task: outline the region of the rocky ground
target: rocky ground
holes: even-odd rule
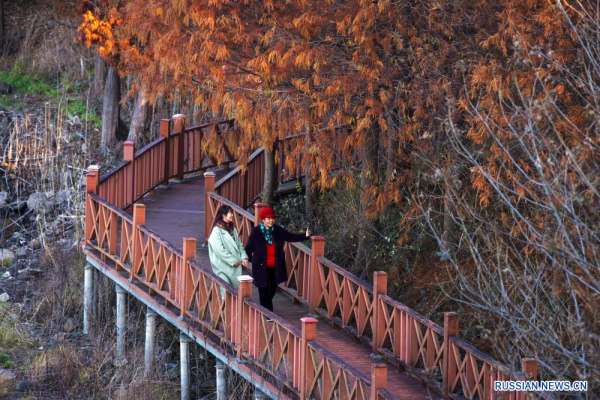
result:
[[[4,356],[5,362],[0,361],[0,398],[3,393],[25,393],[35,388],[35,382],[31,380],[31,370],[27,365],[30,360],[43,353],[46,347],[62,343],[72,334],[77,331],[79,323],[78,318],[67,317],[61,319],[62,325],[61,329],[44,330],[40,320],[51,315],[44,315],[38,308],[46,297],[48,286],[48,273],[52,268],[48,259],[48,251],[64,253],[76,251],[77,241],[75,237],[71,218],[67,218],[69,213],[69,201],[56,201],[61,195],[35,192],[29,196],[28,201],[5,204],[0,211],[5,216],[4,221],[12,221],[8,229],[13,232],[3,243],[0,252],[0,327],[0,359]],[[48,213],[52,213],[53,218],[40,233],[39,222]],[[8,192],[1,192],[0,199],[7,198]],[[78,335],[71,337],[75,340]]]

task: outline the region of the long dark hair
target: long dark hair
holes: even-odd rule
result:
[[[217,225],[220,222],[227,225],[227,223],[223,220],[223,216],[227,214],[231,211],[233,211],[233,210],[230,206],[226,205],[221,205],[218,209],[216,213],[216,216],[214,222],[213,227]]]

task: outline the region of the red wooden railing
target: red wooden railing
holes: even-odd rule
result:
[[[100,179],[98,167],[90,167],[87,183],[85,242],[98,258],[132,280],[142,283],[150,293],[161,297],[179,311],[180,315],[199,324],[203,330],[217,336],[234,349],[239,358],[252,357],[256,366],[282,383],[290,394],[304,399],[337,397],[362,398],[394,398],[385,388],[385,365],[375,366],[370,380],[315,343],[316,320],[304,319],[301,333],[252,301],[250,282],[241,282],[237,291],[192,259],[196,244],[195,239],[184,239],[183,253],[145,226],[145,206],[135,205],[132,217],[122,211],[166,179],[177,176],[183,171],[196,171],[210,164],[202,152],[202,136],[210,124],[168,133],[168,121],[161,123],[161,138],[133,155],[133,146],[127,143],[124,151],[126,160]],[[372,346],[373,352],[406,369],[448,398],[526,398],[526,393],[493,393],[493,380],[536,379],[536,364],[530,360],[524,364],[524,375],[511,371],[460,339],[456,313],[446,313],[443,328],[387,296],[387,275],[376,271],[372,286],[324,258],[325,238],[313,236],[311,248],[298,244],[287,244],[285,250],[289,278],[280,288],[306,305],[311,312],[323,316]],[[205,174],[206,197],[205,220],[209,227],[220,204],[231,205],[236,215],[235,222],[244,243],[264,204],[256,204],[254,216],[236,204],[247,204],[262,188],[260,150],[253,154],[246,175],[230,174],[215,185],[214,174]],[[266,316],[275,318],[276,323],[273,331],[265,329]],[[234,196],[239,203],[233,203],[222,195]],[[221,195],[214,193],[216,185]]]
[[[228,199],[235,204],[242,207],[246,207],[254,202],[255,199],[262,193],[264,185],[264,172],[265,168],[264,155],[264,150],[261,148],[251,154],[245,173],[241,173],[241,167],[236,167],[214,185],[214,191],[220,195]]]
[[[184,239],[184,252],[180,252],[169,243],[143,225],[145,218],[145,205],[135,205],[133,218],[89,191],[87,198],[87,212],[92,216],[89,221],[92,225],[86,234],[86,244],[96,252],[101,260],[110,260],[115,270],[125,272],[123,276],[141,284],[148,292],[163,299],[179,312],[180,316],[199,325],[198,331],[212,333],[233,349],[238,349],[238,357],[244,359],[252,357],[253,364],[285,385],[289,394],[301,398],[301,391],[311,398],[340,398],[344,396],[345,385],[337,388],[329,371],[335,371],[354,387],[361,393],[369,393],[371,386],[370,380],[357,373],[342,361],[305,337],[297,330],[251,300],[251,281],[241,282],[239,292],[215,275],[212,271],[201,266],[191,259],[195,251],[195,239]],[[276,320],[274,324],[265,322],[268,315]],[[141,291],[140,285],[134,285],[130,289]],[[307,382],[299,378],[302,374],[310,378]],[[309,318],[305,323],[317,323]],[[303,351],[310,354],[302,358]],[[353,398],[369,398],[362,395]]]
[[[99,196],[120,209],[126,209],[161,184],[166,184],[170,178],[183,179],[184,174],[205,170],[217,166],[217,161],[213,158],[207,156],[202,146],[205,135],[217,135],[217,140],[225,150],[224,162],[236,161],[228,149],[237,143],[237,134],[233,120],[205,124],[188,128],[184,128],[183,119],[178,119],[174,121],[163,119],[160,124],[160,137],[135,153],[133,142],[125,142],[123,150],[124,158],[121,163],[101,177],[99,183]]]

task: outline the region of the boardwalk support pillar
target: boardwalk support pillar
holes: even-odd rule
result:
[[[91,264],[86,264],[84,274],[84,300],[83,329],[83,334],[88,336],[89,332],[89,327],[93,308],[94,280],[94,268]]]
[[[377,393],[379,389],[387,389],[387,366],[382,363],[377,363],[372,365],[371,384],[371,390],[370,399],[377,399]]]
[[[156,317],[158,315],[152,309],[148,308],[146,315],[145,347],[144,368],[144,376],[148,377],[152,372],[154,364],[155,352],[154,353],[155,347]]]
[[[193,340],[185,334],[180,333],[180,364],[181,386],[181,400],[190,400],[190,373],[189,350],[189,343]]]
[[[205,212],[204,243],[207,244],[210,235],[213,222],[217,210],[212,210],[210,199],[207,193],[214,192],[215,188],[215,174],[212,172],[205,172],[204,175],[205,201]]]
[[[116,362],[122,365],[126,363],[125,355],[124,351],[125,343],[126,317],[126,301],[127,291],[119,285],[116,285],[117,303],[117,346],[116,351],[117,353]]]
[[[458,315],[453,312],[444,312],[444,340],[443,344],[444,348],[443,351],[444,359],[443,357],[442,385],[443,393],[447,398],[451,391],[450,385],[455,379],[457,372],[457,368],[454,361],[455,359],[453,352],[453,347],[450,342],[450,338],[459,335],[459,324]]]
[[[311,341],[316,340],[316,330],[317,322],[316,318],[306,317],[301,319],[302,326],[301,331],[300,366],[301,370],[300,383],[300,397],[302,400],[306,400],[310,398],[310,393],[308,393],[308,388],[314,377],[314,372],[308,346],[308,342]]]
[[[320,282],[318,260],[319,257],[323,257],[325,253],[325,237],[321,236],[312,236],[311,240],[312,244],[310,264],[310,268],[308,272],[309,281],[308,290],[308,295],[309,313],[312,315],[316,315],[315,311],[319,304],[322,290]]]
[[[254,389],[254,395],[253,399],[256,400],[263,400],[268,398],[259,388],[255,386]]]
[[[227,400],[227,385],[226,370],[226,366],[221,360],[217,359],[216,362],[216,388],[217,400]]]

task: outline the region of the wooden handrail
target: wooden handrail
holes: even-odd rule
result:
[[[244,209],[236,204],[233,203],[216,193],[213,192],[209,194],[210,197],[218,201],[223,204],[225,204],[229,206],[238,213],[249,220],[253,222],[254,218],[254,215]]]
[[[428,327],[438,334],[443,335],[444,329],[440,326],[434,322],[421,315],[421,314],[400,302],[386,295],[380,295],[380,299],[381,299],[391,305],[396,309],[401,310],[408,314],[417,321],[423,325]]]
[[[364,280],[358,277],[339,266],[333,262],[324,257],[318,257],[317,260],[330,268],[336,270],[337,273],[345,277],[354,283],[363,287],[370,292],[373,293],[373,286]]]
[[[236,166],[236,167],[218,181],[216,182],[215,186],[215,190],[216,190],[226,182],[238,174],[239,174],[242,168],[240,166]],[[249,162],[253,161],[254,159],[264,152],[264,148],[261,147],[253,152],[249,158]]]
[[[142,155],[154,147],[158,145],[164,141],[166,141],[166,138],[162,137],[161,137],[143,147],[142,149],[136,150],[135,155],[136,158]]]
[[[191,131],[205,128],[216,124],[213,122],[208,122],[210,123],[206,123],[190,127],[185,128],[185,131]],[[216,123],[217,124],[227,124],[234,123],[235,119],[231,118],[233,119],[223,120],[222,120]]]
[[[121,170],[130,163],[130,162],[131,161],[123,160],[109,171],[101,175],[99,179],[99,183],[101,184],[102,183]]]

